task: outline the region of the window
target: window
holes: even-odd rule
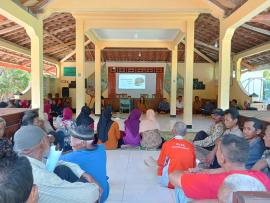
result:
[[[22,93],[29,87],[30,83],[30,73],[27,72],[22,70],[14,69],[9,69],[2,67],[0,67],[0,101],[3,100],[7,100],[15,95],[15,94]]]
[[[258,95],[259,96],[259,100],[265,102],[265,103],[269,103],[270,101],[270,71],[268,70],[261,70],[257,71],[249,71],[242,74],[241,75],[240,82],[242,86],[242,87],[246,92],[249,96],[250,95],[254,93]]]

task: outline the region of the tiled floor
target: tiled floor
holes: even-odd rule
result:
[[[158,157],[159,151],[128,150],[127,150],[112,150],[107,152],[107,171],[109,178],[110,190],[110,194],[108,199],[105,203],[175,203],[174,191],[160,186],[155,171],[144,164],[143,160],[149,156]]]
[[[109,177],[110,191],[109,199],[105,203],[175,203],[175,198],[174,191],[160,186],[155,171],[144,164],[144,159],[150,156],[152,156],[157,159],[160,151],[129,150],[107,150],[107,173]],[[175,118],[170,118],[169,115],[157,115],[157,118],[160,124],[162,131],[170,131],[175,121],[182,120],[182,116],[178,116]],[[207,130],[211,122],[209,117],[198,116],[193,116],[193,127],[192,131]],[[117,114],[115,119],[119,124],[122,131],[124,128],[124,121],[128,115],[126,114]],[[96,126],[99,118],[94,116]]]

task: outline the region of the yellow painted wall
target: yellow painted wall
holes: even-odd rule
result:
[[[214,81],[214,66],[210,64],[202,63],[197,63],[195,64],[194,65],[194,78],[198,78],[200,80],[198,81],[203,81],[206,86],[206,90],[193,90],[193,97],[195,96],[199,96],[200,98],[215,99],[216,99],[217,95],[217,83],[215,79]],[[107,67],[111,66],[126,67],[164,67],[164,74],[166,70],[166,63],[144,63],[136,62],[138,63],[130,62],[107,62],[106,65]],[[75,67],[75,63],[73,62],[66,62],[62,64],[61,69],[61,73],[60,77],[58,81],[58,85],[57,89],[61,96],[61,93],[62,87],[66,87],[68,86],[68,82],[74,81],[76,77],[64,77],[63,74],[63,67]],[[94,71],[94,63],[92,62],[90,63],[86,63],[86,77],[90,76]],[[178,73],[183,76],[184,70],[184,63],[179,63],[178,66]],[[102,94],[105,98],[108,97],[108,90],[105,90]],[[165,98],[166,97],[169,101],[170,98],[166,91],[163,92]],[[75,94],[70,93],[73,94],[70,96],[74,97]]]
[[[216,99],[217,97],[217,88],[218,90],[217,82],[214,78],[214,66],[208,63],[195,63],[194,65],[194,69],[193,78],[197,78],[205,84],[205,90],[193,90],[193,99],[195,96],[199,96],[200,98],[211,99]],[[182,77],[184,74],[185,63],[179,63],[178,66],[178,72]]]

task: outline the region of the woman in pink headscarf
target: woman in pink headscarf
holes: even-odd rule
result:
[[[140,145],[140,142],[141,138],[139,132],[140,119],[142,112],[138,109],[133,109],[128,118],[125,122],[125,135],[123,138],[124,144],[127,145],[135,146],[135,147]]]
[[[52,124],[51,108],[51,105],[47,99],[44,99],[44,113],[46,113],[48,118],[47,120]]]
[[[67,151],[72,149],[70,145],[70,143],[71,129],[75,128],[76,125],[74,120],[72,119],[73,113],[71,108],[67,107],[63,109],[63,116],[58,116],[56,120],[56,128],[58,133],[59,131],[63,132],[65,137],[64,138],[64,151]]]
[[[142,139],[140,143],[142,147],[144,147],[148,149],[155,149],[159,148],[162,142],[162,139],[160,133],[160,128],[159,124],[156,119],[155,114],[155,113],[152,109],[148,109],[146,113],[146,118],[140,122],[140,129],[139,131],[141,135]]]

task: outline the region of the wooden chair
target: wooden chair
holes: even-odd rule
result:
[[[150,96],[147,94],[141,94],[139,95],[145,97],[143,98],[148,98]]]
[[[270,192],[255,192],[243,191],[233,192],[233,203],[269,203],[270,201]]]

